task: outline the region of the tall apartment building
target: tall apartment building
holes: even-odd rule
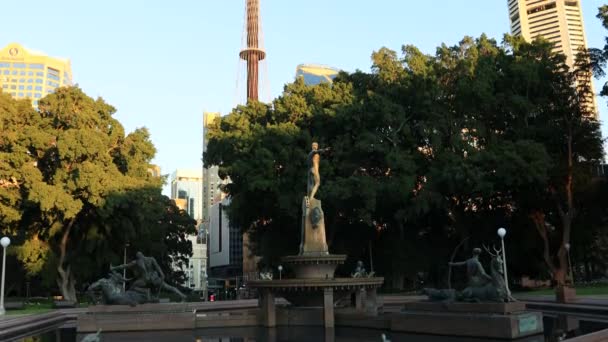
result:
[[[576,56],[580,49],[587,49],[587,45],[581,7],[581,0],[508,0],[508,7],[512,35],[521,35],[526,41],[531,41],[538,37],[542,37],[554,44],[553,52],[563,53],[567,57],[566,64],[572,68],[576,60]],[[598,114],[595,95],[589,97],[588,105],[596,118]],[[579,84],[585,83],[590,85],[592,92],[594,92],[590,73],[579,80]]]
[[[209,232],[209,258],[210,276],[223,279],[236,278],[243,276],[243,235],[238,227],[230,223],[228,216],[225,208],[230,205],[230,198],[217,198],[217,201],[210,207]]]
[[[11,94],[14,98],[21,99],[31,99],[33,107],[37,107],[39,99],[51,93],[57,88],[61,86],[68,86],[72,85],[72,74],[70,61],[67,59],[51,57],[43,53],[28,49],[17,43],[11,43],[0,50],[0,87],[3,92]]]
[[[216,196],[219,192],[219,188],[220,180],[218,176],[218,166],[211,166],[207,168],[206,165],[203,165],[203,185],[202,218],[204,223],[208,224],[210,215],[209,213],[210,209],[216,202]],[[206,153],[208,140],[207,133],[208,128],[215,120],[220,118],[220,113],[216,112],[205,112],[203,115],[203,154]]]
[[[178,205],[188,212],[189,215],[194,219],[198,221],[202,221],[202,208],[201,203],[203,199],[202,191],[203,183],[203,176],[200,170],[177,169],[171,176],[171,198],[175,200]]]
[[[171,197],[179,208],[187,212],[191,217],[197,221],[197,234],[188,237],[192,244],[193,255],[189,259],[185,269],[186,277],[186,282],[184,285],[198,291],[206,292],[207,288],[207,268],[208,264],[207,251],[207,231],[202,221],[202,207],[201,203],[203,200],[202,190],[203,184],[202,172],[198,170],[177,169],[171,176]]]

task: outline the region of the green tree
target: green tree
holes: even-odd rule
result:
[[[17,238],[17,255],[30,275],[42,273],[48,278],[55,279],[63,297],[68,300],[76,300],[76,281],[101,269],[101,265],[121,259],[123,243],[130,238],[149,235],[167,253],[189,253],[191,248],[183,243],[171,244],[173,240],[184,241],[185,235],[194,231],[194,222],[183,219],[183,214],[160,193],[162,179],[151,176],[147,171],[155,152],[146,129],[138,129],[127,135],[118,121],[112,117],[116,110],[101,99],[93,100],[76,87],[62,88],[40,100],[38,111],[33,110],[27,101],[14,101],[6,94],[0,94],[0,179],[3,185],[0,194],[0,220]],[[158,234],[171,234],[170,238]],[[180,223],[172,227],[174,220]],[[160,248],[149,247],[156,252]]]
[[[394,51],[384,48],[373,53],[371,72],[341,73],[331,85],[305,86],[301,80],[285,86],[283,94],[270,105],[254,103],[239,107],[211,128],[205,163],[219,165],[222,176],[229,176],[232,182],[224,188],[232,198],[229,218],[246,230],[268,238],[258,240],[260,251],[271,258],[296,251],[298,237],[300,200],[305,188],[305,159],[307,148],[313,139],[333,148],[331,154],[322,160],[322,184],[319,196],[324,202],[328,241],[333,252],[347,253],[354,258],[364,258],[369,251],[369,240],[374,243],[378,271],[392,278],[393,286],[400,287],[418,271],[430,272],[434,282],[441,282],[452,247],[470,235],[472,244],[496,238],[496,228],[502,225],[514,226],[513,233],[531,238],[523,228],[539,228],[542,243],[549,243],[543,258],[557,281],[563,282],[563,249],[553,250],[570,240],[575,203],[567,198],[584,184],[575,182],[602,153],[597,123],[585,118],[582,92],[573,86],[574,75],[565,68],[562,56],[553,54],[549,43],[542,41],[527,43],[520,38],[506,36],[502,45],[484,35],[477,39],[466,37],[455,46],[441,45],[434,55],[425,55],[413,46],[403,46],[401,59]],[[559,233],[545,239],[543,230],[558,226]],[[516,250],[534,249],[536,243],[508,246]],[[537,213],[543,214],[544,220],[537,220]]]

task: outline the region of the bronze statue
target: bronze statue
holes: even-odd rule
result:
[[[90,285],[87,289],[88,294],[94,302],[97,302],[93,292],[97,291],[101,291],[101,299],[103,304],[112,305],[128,305],[133,306],[147,302],[147,294],[137,289],[129,289],[128,291],[124,292],[122,288],[123,283],[128,281],[115,271],[111,271],[106,278],[102,278]]]
[[[422,293],[427,295],[430,300],[456,301],[473,302],[507,302],[515,300],[509,294],[506,288],[502,272],[503,268],[503,262],[500,256],[500,250],[495,249],[495,253],[490,252],[490,250],[484,246],[485,249],[492,257],[490,265],[490,276],[486,273],[479,259],[482,250],[478,248],[473,249],[473,256],[465,261],[459,262],[450,262],[449,266],[466,266],[468,282],[466,288],[461,291],[456,291],[449,289],[439,289],[427,288],[423,289]]]
[[[140,252],[136,252],[136,259],[129,263],[114,267],[110,270],[132,269],[136,276],[136,279],[133,283],[130,288],[136,291],[139,289],[145,289],[145,288],[157,291],[158,295],[162,289],[172,292],[176,294],[184,300],[187,297],[176,288],[170,285],[165,282],[165,275],[156,261],[153,257],[146,257]]]
[[[479,260],[479,256],[481,253],[481,248],[473,248],[473,256],[467,260],[462,262],[450,262],[448,266],[466,266],[468,282],[468,287],[476,287],[483,286],[492,280],[492,279],[485,271],[482,265]]]
[[[354,273],[351,274],[351,277],[356,278],[369,278],[373,277],[375,272],[370,272],[368,273],[365,268],[364,265],[363,261],[359,260],[355,269]]]
[[[81,342],[99,342],[101,341],[101,337],[100,335],[102,331],[102,329],[97,329],[99,330],[95,333],[93,333],[85,335]]]
[[[320,175],[319,171],[320,155],[329,151],[329,148],[321,149],[318,148],[318,143],[313,141],[312,145],[312,149],[308,156],[307,162],[309,170],[308,173],[307,194],[308,200],[313,199],[320,185]]]

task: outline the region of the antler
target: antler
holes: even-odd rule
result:
[[[493,244],[493,248],[498,256],[499,255],[502,253],[502,246],[500,249],[496,249],[496,248]]]
[[[485,251],[489,254],[494,257],[497,257],[498,256],[498,252],[495,247],[494,245],[493,248],[494,249],[496,253],[492,253],[490,249],[484,244],[482,245]]]

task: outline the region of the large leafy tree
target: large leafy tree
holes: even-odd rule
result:
[[[551,44],[541,41],[526,43],[523,39],[506,36],[502,46],[482,35],[479,39],[466,38],[454,46],[441,45],[434,55],[425,55],[413,46],[403,46],[401,59],[394,51],[383,48],[372,54],[372,72],[342,73],[332,85],[306,86],[299,80],[286,86],[283,94],[270,106],[254,102],[236,109],[211,129],[206,163],[219,165],[222,174],[233,180],[225,189],[233,199],[230,216],[241,228],[263,234],[271,243],[259,240],[261,253],[276,255],[294,252],[298,237],[299,203],[304,187],[306,150],[313,139],[333,148],[331,155],[321,160],[322,184],[319,196],[324,202],[330,247],[359,259],[369,252],[368,241],[376,246],[379,272],[392,276],[395,286],[402,286],[406,273],[425,271],[440,275],[454,245],[472,235],[471,244],[494,239],[498,225],[509,225],[513,234],[533,242],[509,246],[519,252],[532,251],[537,244],[534,236],[524,228],[538,229],[543,253],[536,256],[546,263],[557,282],[563,283],[564,260],[563,245],[569,241],[575,209],[574,192],[584,184],[575,182],[602,153],[597,123],[586,119],[580,93],[573,85],[574,75],[564,66],[563,57],[551,53]],[[531,271],[525,265],[520,272]]]
[[[151,251],[165,253],[164,257],[190,253],[190,246],[184,243],[185,235],[194,231],[194,222],[183,218],[184,214],[160,194],[162,179],[150,175],[147,171],[155,152],[146,129],[138,129],[126,136],[122,126],[113,116],[116,110],[101,99],[93,100],[76,87],[65,87],[39,100],[39,109],[35,110],[25,101],[15,101],[6,94],[0,93],[0,181],[2,185],[0,195],[0,221],[17,239],[17,256],[29,274],[44,274],[55,280],[64,299],[76,300],[76,279],[85,279],[101,269],[101,265],[117,260],[126,241],[148,236],[153,241],[139,243]]]

